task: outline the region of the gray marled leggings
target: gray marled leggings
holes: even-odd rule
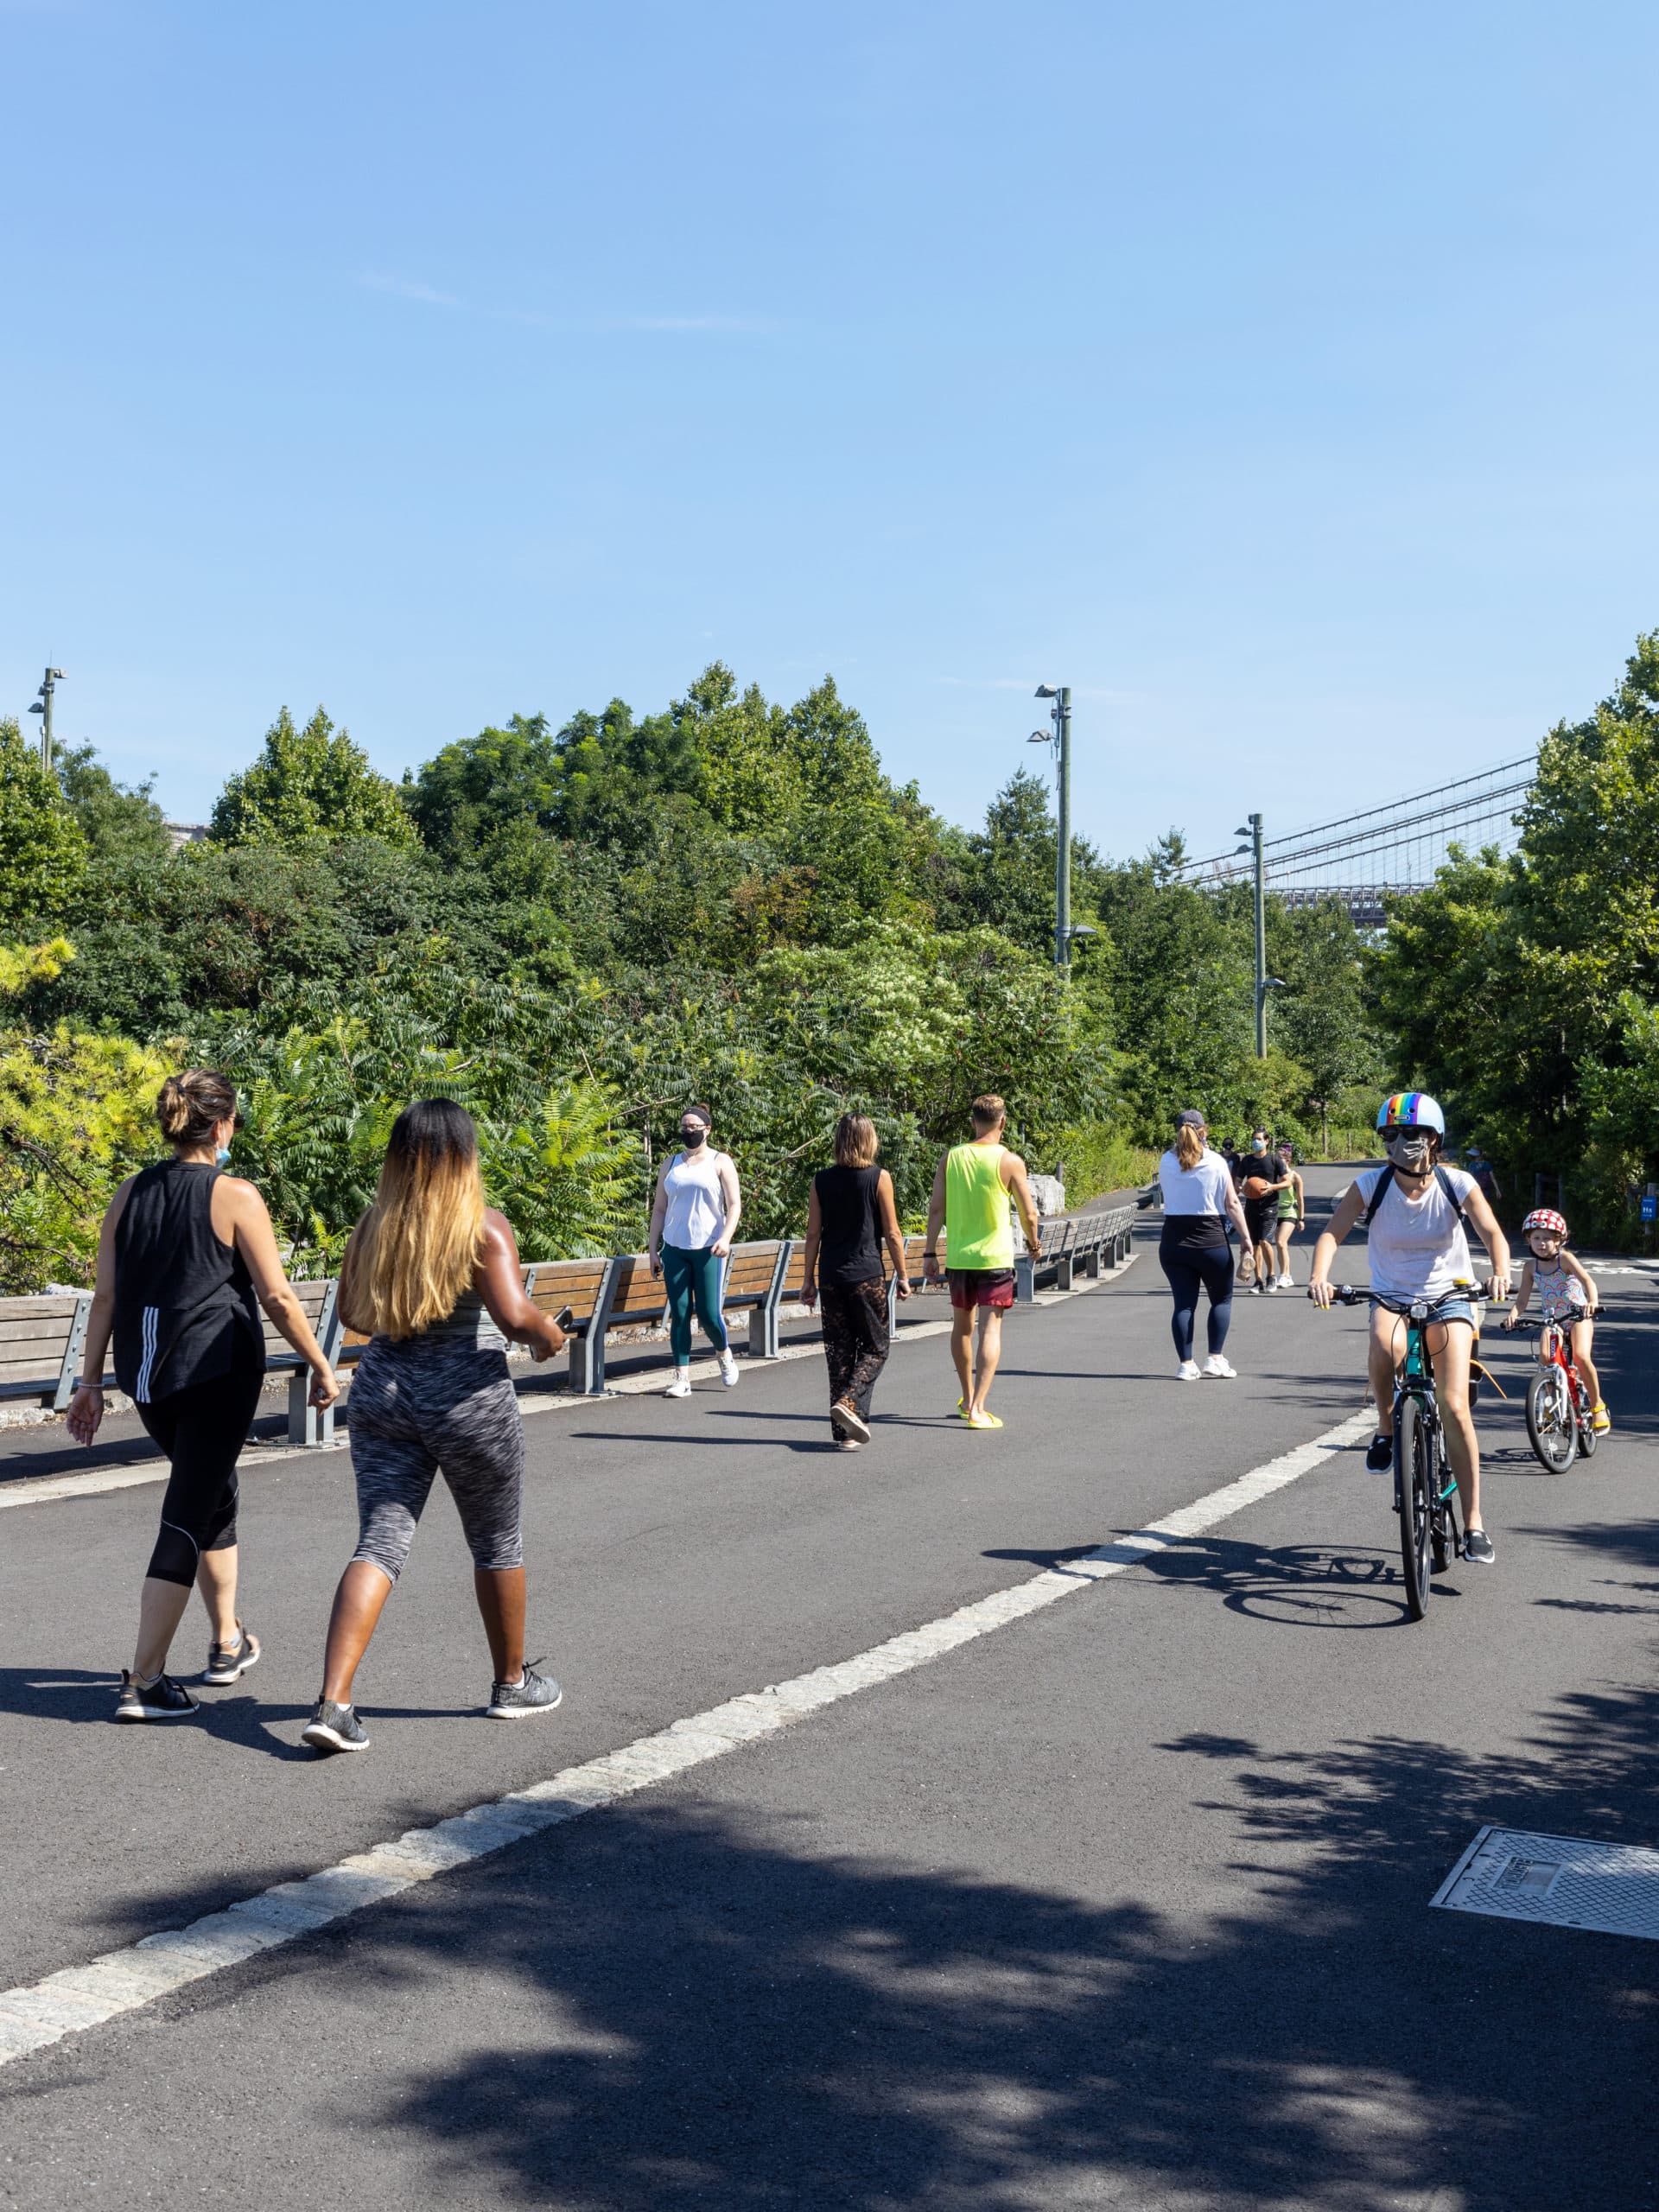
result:
[[[454,1500],[475,1566],[488,1571],[523,1566],[520,1510],[524,1453],[522,1420],[503,1352],[459,1341],[377,1338],[359,1363],[348,1404],[349,1437],[358,1496],[360,1534],[353,1558],[375,1564],[396,1584],[435,1478],[441,1471]]]

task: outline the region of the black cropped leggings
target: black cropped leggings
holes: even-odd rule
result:
[[[1197,1308],[1201,1287],[1209,1294],[1210,1306],[1207,1319],[1208,1350],[1212,1356],[1223,1351],[1230,1323],[1235,1268],[1231,1247],[1224,1243],[1198,1242],[1188,1235],[1172,1236],[1167,1223],[1159,1257],[1173,1293],[1172,1332],[1178,1359],[1185,1363],[1192,1357]]]
[[[193,1385],[137,1408],[147,1430],[172,1465],[161,1511],[161,1525],[148,1569],[148,1577],[189,1587],[195,1581],[200,1553],[228,1548],[237,1543],[238,1459],[249,1433],[263,1382],[262,1365],[241,1352],[225,1375]]]

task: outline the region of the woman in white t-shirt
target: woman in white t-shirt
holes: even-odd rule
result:
[[[1178,1380],[1230,1379],[1236,1374],[1223,1354],[1230,1320],[1235,1263],[1225,1226],[1230,1219],[1248,1250],[1250,1243],[1249,1225],[1226,1160],[1209,1147],[1205,1117],[1195,1109],[1178,1116],[1174,1145],[1161,1156],[1159,1171],[1165,1216],[1159,1257],[1173,1294],[1172,1332],[1178,1358]],[[1201,1287],[1208,1294],[1208,1359],[1201,1370],[1192,1357],[1197,1306]]]
[[[1464,1222],[1471,1222],[1491,1258],[1493,1299],[1508,1296],[1510,1261],[1506,1240],[1473,1176],[1439,1163],[1446,1126],[1440,1105],[1424,1092],[1402,1092],[1385,1100],[1377,1117],[1389,1165],[1363,1171],[1344,1193],[1315,1249],[1308,1296],[1322,1309],[1332,1301],[1329,1274],[1338,1245],[1377,1200],[1367,1226],[1372,1303],[1368,1367],[1379,1426],[1367,1454],[1367,1468],[1385,1471],[1393,1459],[1392,1436],[1387,1428],[1399,1361],[1405,1356],[1406,1324],[1396,1308],[1421,1302],[1435,1309],[1426,1335],[1451,1463],[1456,1476],[1465,1520],[1465,1557],[1475,1564],[1491,1564],[1495,1554],[1480,1517],[1478,1445],[1470,1408],[1469,1385],[1476,1322],[1470,1295],[1472,1266]]]
[[[681,1148],[667,1160],[659,1173],[648,1234],[651,1274],[664,1275],[675,1374],[664,1395],[689,1397],[693,1307],[718,1357],[722,1382],[733,1388],[740,1378],[723,1321],[722,1301],[726,1267],[742,1209],[735,1163],[706,1142],[712,1121],[708,1106],[700,1103],[685,1108],[680,1122]]]

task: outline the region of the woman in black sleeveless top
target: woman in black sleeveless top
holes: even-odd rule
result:
[[[900,1299],[910,1295],[891,1176],[875,1166],[879,1141],[873,1123],[866,1116],[842,1115],[835,1132],[835,1165],[815,1176],[809,1207],[801,1301],[809,1308],[822,1296],[823,1342],[830,1377],[831,1429],[837,1448],[849,1452],[868,1441],[871,1395],[889,1351],[887,1293],[880,1249],[884,1241],[890,1253]]]
[[[265,1366],[260,1306],[313,1370],[312,1404],[326,1407],[339,1388],[284,1274],[267,1209],[254,1185],[221,1173],[236,1122],[235,1090],[224,1077],[199,1070],[166,1081],[157,1102],[157,1116],[175,1157],[129,1179],[116,1193],[103,1224],[79,1385],[68,1411],[68,1430],[79,1443],[91,1445],[104,1414],[101,1379],[112,1334],[116,1376],[172,1465],[143,1595],[134,1667],[124,1674],[116,1719],[129,1722],[189,1716],[198,1709],[189,1693],[164,1672],[168,1649],[195,1584],[214,1623],[205,1683],[231,1684],[258,1660],[261,1645],[237,1618],[236,1465],[258,1400]]]

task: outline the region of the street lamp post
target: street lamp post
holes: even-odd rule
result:
[[[42,769],[49,773],[52,768],[54,754],[52,728],[53,704],[55,684],[65,677],[63,670],[48,666],[35,701],[27,711],[41,715],[41,758]]]
[[[1267,1058],[1267,993],[1281,980],[1268,977],[1266,968],[1264,863],[1262,816],[1254,812],[1248,817],[1248,827],[1241,826],[1234,834],[1250,837],[1253,857],[1254,890],[1255,1053],[1258,1058]]]
[[[1074,935],[1070,917],[1071,833],[1070,747],[1071,738],[1071,687],[1044,684],[1038,686],[1035,696],[1055,702],[1051,710],[1057,755],[1058,821],[1056,882],[1055,966],[1062,970],[1070,965]]]

